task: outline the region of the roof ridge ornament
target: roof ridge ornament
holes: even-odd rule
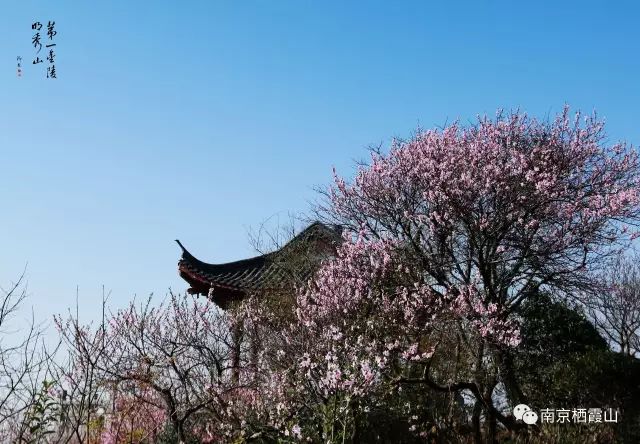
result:
[[[177,238],[175,241],[180,247],[183,251],[183,252],[187,252],[187,250],[183,245]]]

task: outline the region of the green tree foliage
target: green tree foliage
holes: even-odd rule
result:
[[[608,352],[607,344],[594,327],[576,308],[571,308],[563,302],[555,301],[547,294],[541,293],[525,301],[519,312],[522,319],[521,334],[522,341],[514,354],[514,364],[518,382],[526,399],[533,405],[544,408],[549,404],[564,401],[562,398],[556,399],[548,389],[553,383],[555,369],[558,363],[567,362],[588,352]]]
[[[640,437],[640,360],[611,351],[602,337],[577,307],[571,307],[544,294],[530,299],[521,307],[522,325],[522,343],[514,355],[517,378],[525,398],[534,409],[555,408],[610,408],[619,409],[619,427],[615,429],[617,442],[637,442]]]

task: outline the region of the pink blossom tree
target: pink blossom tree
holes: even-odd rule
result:
[[[602,275],[600,284],[587,300],[586,304],[592,320],[600,332],[616,350],[623,354],[636,357],[640,356],[640,257],[637,253],[633,256],[620,255]]]
[[[638,153],[625,143],[605,144],[604,125],[594,117],[570,119],[568,108],[553,121],[545,124],[520,113],[480,119],[476,125],[467,128],[455,123],[441,130],[419,131],[410,141],[396,141],[387,154],[374,150],[370,164],[361,166],[351,184],[336,175],[335,184],[325,193],[329,201],[318,211],[322,217],[345,228],[345,240],[333,260],[325,262],[308,286],[298,289],[294,322],[271,338],[263,353],[263,385],[255,398],[275,432],[285,436],[297,436],[314,440],[358,440],[358,418],[391,391],[409,386],[426,387],[435,392],[466,394],[474,399],[473,420],[477,439],[481,439],[480,416],[484,411],[490,437],[495,435],[497,421],[512,429],[522,426],[494,405],[495,387],[503,385],[511,404],[525,401],[510,367],[510,349],[519,344],[517,309],[523,301],[547,290],[566,296],[591,289],[595,275],[611,255],[626,247],[636,237],[640,211]],[[410,426],[418,433],[427,433],[417,425]]]
[[[437,382],[430,374],[428,361],[420,378],[398,377],[399,382],[425,384],[437,390],[468,390],[491,419],[512,427],[513,421],[493,408],[491,398],[496,382],[503,382],[512,403],[523,401],[508,364],[508,349],[518,344],[516,309],[526,299],[545,289],[567,295],[591,289],[595,274],[612,254],[627,246],[636,235],[640,211],[639,174],[637,152],[625,143],[605,144],[604,124],[593,117],[571,119],[567,107],[552,123],[542,123],[521,113],[498,114],[495,120],[481,118],[475,126],[465,128],[456,123],[441,130],[420,131],[407,142],[395,142],[388,155],[375,150],[369,165],[362,166],[351,184],[337,176],[327,195],[330,201],[321,211],[333,221],[342,224],[351,235],[337,260],[320,271],[313,288],[302,295],[301,321],[312,326],[316,319],[329,319],[347,339],[341,339],[342,345],[361,336],[362,323],[352,335],[353,323],[348,320],[354,302],[374,300],[378,308],[363,313],[373,321],[372,332],[392,332],[399,327],[406,342],[400,352],[409,359],[428,358],[438,343],[423,351],[418,339],[437,331],[440,320],[456,319],[458,335],[475,344],[475,380]],[[355,349],[370,360],[382,358],[370,349],[370,336],[362,336],[368,339]],[[371,264],[370,274],[356,268],[349,251],[362,251],[355,263]],[[377,276],[386,281],[386,292],[375,291]],[[487,358],[495,363],[492,371],[486,364]],[[386,339],[383,348],[396,343]],[[496,380],[499,367],[502,380]],[[395,276],[386,278],[392,269]]]
[[[234,392],[242,389],[232,376],[232,327],[227,316],[206,300],[198,300],[195,296],[171,295],[168,301],[154,307],[150,300],[140,306],[133,302],[126,308],[106,318],[104,324],[93,327],[80,325],[76,319],[57,320],[61,333],[72,353],[74,370],[65,376],[68,381],[88,379],[81,385],[99,388],[99,394],[88,397],[94,404],[83,409],[93,422],[100,416],[105,422],[101,439],[111,442],[133,441],[148,442],[166,425],[170,426],[180,442],[186,442],[189,437],[196,436],[204,442],[224,436],[235,421],[228,413],[227,403],[232,402]],[[78,398],[87,403],[87,395]],[[95,412],[99,409],[105,411],[100,415]]]
[[[337,252],[336,258],[323,266],[309,285],[300,289],[296,303],[295,320],[285,328],[269,332],[259,360],[253,410],[258,424],[271,426],[270,432],[282,438],[297,436],[302,439],[336,442],[360,440],[361,416],[381,402],[388,402],[388,390],[401,391],[400,383],[414,382],[409,376],[432,366],[432,358],[438,347],[443,345],[443,332],[453,324],[496,343],[513,344],[518,342],[517,326],[512,320],[501,317],[497,305],[484,306],[473,285],[464,289],[464,293],[438,298],[427,286],[404,283],[415,282],[414,269],[406,263],[402,250],[394,242],[381,240],[370,242],[358,237],[353,243],[347,238]],[[257,326],[273,325],[272,314],[250,303],[246,304],[245,320],[250,319]],[[414,424],[415,433],[427,432]]]

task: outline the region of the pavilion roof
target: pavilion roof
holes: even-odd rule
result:
[[[182,250],[182,256],[178,264],[179,275],[190,284],[189,292],[193,294],[199,294],[207,296],[222,308],[226,308],[229,302],[244,298],[247,294],[264,292],[284,289],[293,282],[290,269],[282,264],[293,255],[306,255],[320,253],[330,247],[332,252],[339,240],[341,231],[339,227],[327,225],[316,221],[308,227],[277,251],[247,259],[219,264],[206,263],[196,258],[177,240]],[[308,278],[311,274],[315,265],[305,262],[304,266],[298,267],[299,277]]]

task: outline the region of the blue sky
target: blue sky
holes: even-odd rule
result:
[[[514,106],[540,117],[559,111],[564,103],[586,111],[596,110],[607,120],[610,137],[639,144],[638,105],[640,101],[640,9],[635,2],[565,2],[332,2],[86,1],[3,2],[0,15],[3,37],[0,41],[0,182],[0,282],[5,286],[27,266],[30,301],[41,319],[75,304],[75,288],[79,287],[80,311],[85,320],[98,316],[102,283],[112,291],[111,305],[122,306],[132,297],[187,288],[177,275],[178,237],[201,259],[218,263],[253,255],[246,231],[273,215],[307,211],[316,195],[312,188],[330,183],[332,165],[349,177],[354,159],[364,158],[367,146],[388,143],[392,136],[407,136],[419,125],[426,128]],[[32,66],[31,22],[55,20],[58,80],[46,80],[43,65]],[[16,78],[16,56],[23,56],[24,77]]]

